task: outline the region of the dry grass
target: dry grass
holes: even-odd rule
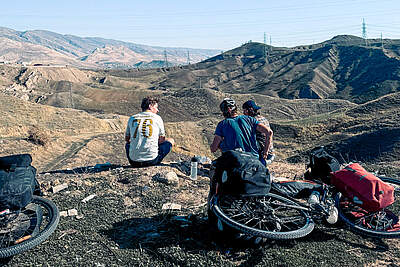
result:
[[[32,143],[37,145],[46,146],[50,141],[50,137],[49,133],[45,130],[41,128],[36,126],[32,126],[28,131],[28,135],[27,140]]]
[[[270,166],[269,164],[268,168],[275,178],[299,179],[303,178],[305,170],[305,164],[303,163],[297,163],[291,164],[293,163],[288,163],[282,160],[278,161],[274,161]]]
[[[47,131],[53,136],[75,135],[85,133],[115,132],[115,129],[124,129],[128,118],[124,116],[118,116],[112,119],[99,119],[83,111],[71,109],[64,109],[32,103],[10,96],[5,95],[0,93],[0,112],[3,116],[0,116],[0,137],[26,137],[27,132],[35,125]]]

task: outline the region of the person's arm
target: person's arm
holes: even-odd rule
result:
[[[130,120],[129,118],[127,125],[125,133],[125,139],[126,143],[130,143],[130,128],[129,123],[130,125]]]
[[[222,142],[223,138],[217,135],[216,136],[215,134],[214,139],[211,145],[210,144],[210,149],[212,153],[216,152],[219,148],[220,143]]]
[[[166,134],[164,124],[162,119],[159,115],[155,115],[156,119],[155,120],[159,128],[159,133],[158,144],[160,144],[166,141]]]
[[[268,154],[268,152],[270,148],[272,141],[273,131],[268,127],[261,123],[258,123],[257,126],[256,130],[260,132],[265,134],[265,144],[263,153],[263,157],[266,158],[267,158]]]

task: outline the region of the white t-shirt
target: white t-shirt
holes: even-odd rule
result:
[[[154,113],[150,112],[142,112],[135,115],[131,116],[128,122],[126,130],[126,136],[130,136],[130,145],[129,156],[132,161],[136,161],[138,162],[151,160],[157,157],[158,153],[158,144],[159,136],[165,136],[165,131],[163,122],[162,118],[158,115]]]

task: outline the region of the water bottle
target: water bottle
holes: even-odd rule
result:
[[[316,204],[320,202],[320,193],[317,191],[313,191],[309,197],[308,199],[308,203],[311,204]]]
[[[196,157],[192,157],[191,162],[191,167],[190,178],[193,180],[197,180],[197,174],[198,162],[198,158]]]

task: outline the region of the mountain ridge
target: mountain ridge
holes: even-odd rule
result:
[[[65,55],[72,58],[68,61],[64,61],[60,59],[56,64],[63,65],[70,65],[85,68],[113,68],[117,67],[122,68],[144,66],[148,63],[158,60],[162,63],[157,67],[161,67],[168,64],[171,66],[187,63],[189,55],[191,62],[197,62],[203,60],[220,52],[219,50],[190,48],[170,47],[152,46],[133,43],[98,37],[80,37],[68,34],[64,35],[49,31],[44,30],[22,31],[18,31],[0,26],[0,38],[4,38],[16,42],[34,44],[54,51]],[[105,48],[106,46],[117,49],[122,46],[142,56],[137,58],[133,57],[129,63],[111,60],[104,63],[92,64],[97,60],[92,60],[92,62],[86,62],[81,58],[88,57],[96,57],[92,54],[98,49]],[[35,56],[29,57],[23,57],[17,54],[10,58],[4,58],[5,51],[11,49],[5,45],[0,48],[0,61],[17,62],[24,62],[37,61],[37,63],[48,64],[48,63],[55,64],[46,60],[38,61]],[[29,50],[24,50],[23,53],[28,54]],[[165,53],[167,56],[167,62],[165,62]]]

